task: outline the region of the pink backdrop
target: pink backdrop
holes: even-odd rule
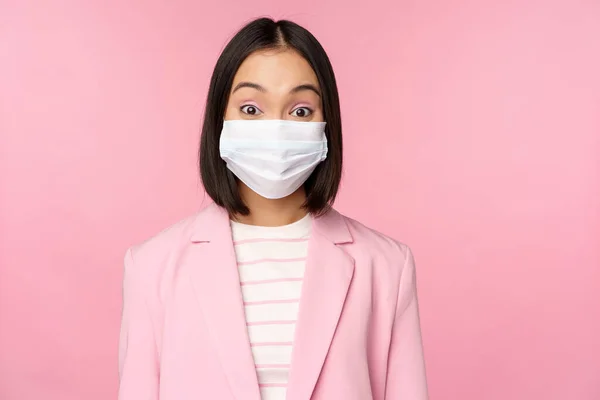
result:
[[[599,400],[600,396],[600,9],[599,1],[422,1],[372,2],[324,1],[284,2],[275,0],[202,2],[198,1],[0,1],[0,397],[4,400],[103,400],[117,397],[117,341],[120,313],[122,261],[125,249],[202,206],[203,196],[195,168],[199,126],[210,73],[225,40],[250,17],[266,14],[293,19],[311,29],[327,48],[339,78],[345,128],[346,174],[337,209],[411,245],[417,257],[423,330],[432,399],[461,400]]]

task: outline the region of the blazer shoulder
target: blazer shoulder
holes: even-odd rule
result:
[[[344,215],[343,217],[349,229],[356,244],[370,247],[375,250],[398,254],[402,258],[409,257],[410,249],[408,245],[398,240],[369,227],[358,221]]]
[[[406,244],[398,240],[369,227],[358,221],[344,215],[343,217],[354,240],[353,245],[361,254],[366,255],[375,260],[377,265],[385,264],[387,267],[383,268],[393,275],[402,274],[405,266],[414,264],[413,257],[410,247]]]
[[[390,298],[394,298],[399,293],[403,281],[405,286],[410,286],[413,279],[411,278],[414,272],[414,259],[410,248],[408,245],[367,226],[353,219],[344,216],[345,221],[350,231],[354,241],[355,252],[359,253],[362,257],[366,256],[373,261],[369,264],[376,272],[382,281],[387,282],[387,292]],[[407,278],[403,280],[403,276]]]
[[[147,279],[160,273],[160,270],[167,264],[166,261],[174,254],[180,251],[190,240],[196,220],[205,211],[203,210],[180,220],[157,233],[142,242],[133,245],[128,249],[126,259],[131,258],[128,266],[126,262],[126,268],[132,269],[133,275],[146,275]]]
[[[194,214],[183,219],[171,225],[141,242],[131,246],[131,249],[133,258],[142,257],[149,253],[155,255],[164,251],[167,251],[175,247],[181,242],[188,239],[191,234],[191,228],[198,214]]]

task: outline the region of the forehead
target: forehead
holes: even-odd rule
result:
[[[233,86],[240,82],[245,81],[259,84],[267,88],[289,87],[301,84],[311,83],[318,87],[318,81],[313,69],[307,61],[297,51],[290,49],[268,49],[254,52],[246,58],[240,66],[234,78]]]

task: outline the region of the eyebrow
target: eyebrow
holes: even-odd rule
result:
[[[242,88],[251,88],[261,92],[266,93],[267,89],[260,85],[255,83],[242,81],[242,82],[238,83],[235,87],[232,92],[233,93]],[[307,90],[313,91],[315,93],[319,96],[321,96],[319,89],[315,85],[311,84],[302,84],[292,89],[290,92],[292,94]]]
[[[315,85],[311,84],[304,84],[296,87],[289,92],[293,94],[300,92],[301,91],[309,90],[314,92],[315,93],[319,96],[321,96],[321,94],[319,90]]]
[[[235,87],[232,92],[233,93],[242,88],[251,88],[257,90],[261,92],[267,92],[267,90],[262,86],[258,84],[250,82],[243,82],[245,81],[238,83]]]

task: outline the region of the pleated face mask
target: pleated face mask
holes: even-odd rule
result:
[[[285,197],[293,193],[302,186],[320,162],[326,159],[327,153],[327,140],[325,134],[326,122],[305,122],[282,120],[225,120],[223,126],[220,141],[220,156],[226,162],[228,169],[234,173],[240,180],[256,193],[268,199],[277,199]]]

